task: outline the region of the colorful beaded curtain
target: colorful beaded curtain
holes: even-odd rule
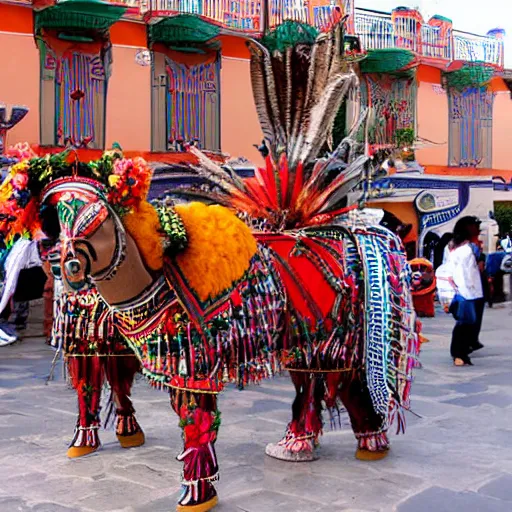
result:
[[[168,149],[175,149],[177,141],[195,141],[200,149],[215,150],[220,150],[220,110],[219,93],[220,63],[219,59],[212,63],[189,66],[175,62],[166,57],[166,71],[168,78],[167,105],[167,133]]]
[[[393,144],[396,130],[410,128],[415,129],[416,115],[416,83],[414,78],[397,78],[386,75],[370,75],[365,75],[365,79],[362,85],[361,98],[362,105],[373,108],[375,121],[370,134],[370,143],[377,145],[386,145]]]
[[[93,147],[101,147],[103,137],[96,132],[97,124],[100,131],[103,123],[97,123],[95,118],[105,99],[105,86],[106,76],[104,66],[101,57],[78,53],[65,54],[59,61],[56,77],[56,95],[57,145],[65,145],[69,142],[75,145],[89,145]]]
[[[449,166],[492,168],[492,124],[494,93],[486,87],[468,87],[461,91],[451,87],[448,92],[449,104]]]

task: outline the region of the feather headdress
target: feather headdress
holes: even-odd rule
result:
[[[352,67],[353,58],[344,58],[344,20],[332,25],[328,31],[318,33],[316,29],[292,22],[287,22],[265,36],[261,42],[253,41],[248,42],[251,53],[251,74],[254,97],[261,127],[270,149],[265,168],[256,170],[254,178],[241,180],[229,166],[219,166],[193,147],[189,149],[196,157],[199,163],[191,168],[191,175],[201,180],[201,184],[170,191],[170,195],[196,200],[200,198],[229,206],[253,220],[264,220],[267,227],[273,230],[293,229],[326,222],[350,209],[347,196],[367,179],[369,170],[368,159],[364,155],[364,145],[355,143],[355,137],[366,117],[365,112],[335,151],[325,158],[317,159],[331,133],[335,117],[348,92],[358,88],[358,78]]]

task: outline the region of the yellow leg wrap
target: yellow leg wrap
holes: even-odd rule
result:
[[[389,453],[389,449],[385,450],[375,451],[371,451],[358,448],[355,455],[358,460],[367,461],[375,461],[384,459]]]
[[[122,448],[131,448],[141,446],[145,443],[145,437],[144,432],[140,431],[132,435],[128,436],[117,435],[117,438]]]
[[[99,446],[94,447],[88,446],[78,447],[72,446],[68,449],[67,453],[67,457],[72,459],[86,456],[91,454],[95,452],[99,449]]]
[[[206,512],[214,508],[218,503],[218,496],[215,496],[208,501],[201,504],[194,505],[188,506],[181,505],[177,505],[176,512]]]

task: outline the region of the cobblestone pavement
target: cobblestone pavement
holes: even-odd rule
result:
[[[228,389],[219,401],[224,419],[217,445],[221,469],[219,512],[281,512],[362,511],[435,512],[512,511],[512,325],[511,306],[486,311],[482,340],[486,347],[474,356],[474,368],[453,368],[448,351],[452,321],[445,313],[425,322],[424,332],[431,341],[423,347],[422,357],[423,369],[417,371],[413,392],[413,410],[419,417],[409,414],[406,436],[392,436],[392,449],[387,460],[366,464],[354,459],[355,442],[347,421],[340,431],[327,431],[322,439],[321,458],[313,463],[292,464],[273,460],[264,455],[265,444],[280,438],[288,421],[293,393],[290,381],[283,376],[243,391]],[[133,392],[138,418],[148,436],[146,446],[124,451],[118,446],[113,432],[101,432],[103,450],[84,460],[68,461],[65,454],[75,423],[75,395],[62,380],[44,385],[53,352],[36,335],[38,326],[34,324],[23,342],[12,347],[0,348],[0,511],[70,512],[75,511],[173,512],[179,485],[180,464],[174,459],[180,447],[180,431],[165,394],[152,390],[142,381],[138,381]]]

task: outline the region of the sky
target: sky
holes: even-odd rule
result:
[[[505,66],[512,69],[512,0],[354,0],[356,7],[368,8],[377,10],[390,11],[397,6],[418,7],[424,19],[428,20],[432,15],[437,14],[450,18],[453,22],[454,29],[485,35],[488,30],[495,28],[504,28],[507,34],[505,41]]]

